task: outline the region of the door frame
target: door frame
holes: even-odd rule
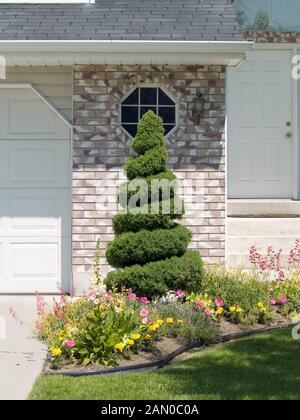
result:
[[[299,113],[300,109],[300,80],[293,79],[291,74],[291,96],[292,118],[293,141],[292,148],[293,157],[292,162],[292,197],[295,201],[300,199],[300,124],[300,117]],[[300,55],[300,43],[254,43],[253,51],[290,51],[292,57],[296,55]],[[228,133],[228,129],[226,129],[226,168],[228,168],[228,144],[229,138]],[[229,92],[228,74],[226,71],[226,98],[228,98]],[[227,177],[226,194],[228,200],[228,170],[226,170]],[[226,108],[227,110],[228,101],[226,100]],[[292,73],[292,61],[290,65]],[[248,54],[246,52],[246,60]]]

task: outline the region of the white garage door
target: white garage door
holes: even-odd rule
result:
[[[70,223],[70,165],[71,155],[70,128],[62,118],[29,87],[25,88],[0,88],[0,293],[33,293],[37,291],[44,293],[57,292],[57,285],[61,284],[64,289],[68,289],[70,278],[71,230]]]

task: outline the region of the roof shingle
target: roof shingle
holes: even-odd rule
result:
[[[0,4],[0,40],[124,40],[201,40],[205,41],[224,40],[228,41],[243,40],[230,0],[96,0],[94,4]]]

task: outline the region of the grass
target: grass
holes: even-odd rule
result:
[[[72,378],[58,376],[42,375],[37,381],[30,395],[31,400],[58,400],[62,399],[83,400],[156,400],[171,399],[189,400],[193,399],[202,400],[300,400],[300,361],[299,356],[300,342],[292,339],[290,330],[281,330],[268,333],[258,334],[249,338],[217,346],[195,354],[184,361],[152,373],[128,374],[123,376]]]

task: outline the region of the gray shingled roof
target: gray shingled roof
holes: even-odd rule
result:
[[[98,40],[116,39],[121,40],[222,40],[234,41],[242,39],[239,27],[230,0],[96,0],[95,4],[0,4],[0,40],[39,40],[52,39],[65,40],[78,39],[85,40],[89,39]]]

